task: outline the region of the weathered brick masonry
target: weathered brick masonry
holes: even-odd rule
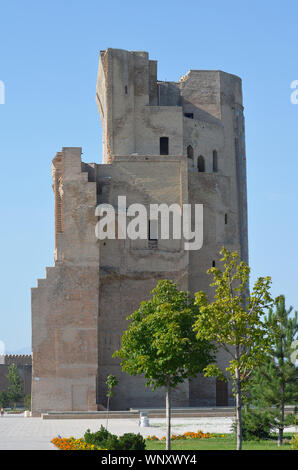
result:
[[[157,62],[150,60],[147,52],[133,52],[115,49],[100,52],[96,98],[103,129],[103,164],[81,162],[81,148],[64,148],[54,157],[52,169],[55,204],[55,266],[47,269],[46,279],[38,280],[38,287],[32,289],[32,338],[33,358],[32,405],[34,414],[52,410],[93,410],[106,405],[105,381],[108,374],[117,375],[119,382],[112,403],[113,409],[126,409],[130,407],[164,407],[163,390],[153,392],[144,386],[144,379],[122,373],[118,361],[112,358],[113,351],[119,347],[122,333],[127,325],[126,317],[146,298],[159,279],[169,278],[175,280],[181,288],[194,292],[203,289],[211,296],[206,270],[216,262],[221,245],[240,252],[245,261],[248,257],[247,235],[246,170],[241,78],[219,71],[191,70],[177,82],[162,82],[157,80]],[[100,203],[110,203],[118,213],[118,195],[126,196],[128,206],[133,203],[152,204],[204,204],[204,240],[202,250],[184,251],[184,240],[121,240],[98,240],[95,236],[95,208]],[[232,394],[213,379],[206,380],[200,376],[191,382],[187,381],[174,392],[174,406],[200,406],[232,403]],[[221,351],[217,360],[224,365],[227,359]]]

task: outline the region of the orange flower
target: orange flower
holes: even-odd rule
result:
[[[216,436],[215,434],[205,433],[204,433],[200,430],[196,431],[198,432],[193,432],[189,431],[184,433],[185,434],[179,435],[174,434],[171,436],[171,440],[175,440],[192,439],[206,439],[211,438]],[[148,436],[147,439],[150,440],[156,440],[163,441],[167,439],[164,435],[163,437],[159,439],[155,436]],[[224,434],[222,437],[226,437]]]
[[[87,444],[82,438],[78,439],[72,438],[74,437],[68,438],[61,438],[55,437],[51,442],[57,447],[62,450],[95,450],[95,446],[90,444]],[[102,450],[97,448],[96,450]]]

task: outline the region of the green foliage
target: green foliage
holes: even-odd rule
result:
[[[7,376],[9,384],[8,389],[8,395],[9,401],[14,402],[14,406],[16,406],[16,402],[22,398],[23,396],[22,380],[19,374],[17,366],[15,364],[11,364],[9,367]]]
[[[97,448],[102,448],[110,450],[120,450],[119,447],[118,438],[117,436],[112,434],[108,431],[102,426],[101,426],[99,430],[93,433],[88,428],[84,436],[84,439],[86,443],[94,445]]]
[[[118,436],[110,434],[107,439],[107,440],[102,442],[100,447],[109,450],[121,450],[119,444]]]
[[[271,422],[270,417],[267,412],[263,412],[257,409],[249,409],[242,414],[242,435],[244,440],[261,440],[270,438]],[[233,423],[232,427],[235,434],[236,432],[236,423]]]
[[[290,442],[291,450],[298,450],[298,434],[294,434]]]
[[[283,429],[294,422],[295,418],[295,413],[285,415],[285,405],[295,405],[298,401],[298,368],[292,360],[294,351],[293,347],[297,334],[298,329],[297,312],[292,316],[292,306],[287,310],[285,304],[285,296],[280,296],[275,301],[275,311],[271,308],[265,321],[266,327],[270,330],[274,340],[272,347],[266,357],[263,364],[257,367],[248,383],[249,401],[252,405],[260,408],[265,411],[270,418],[271,426],[280,429],[279,443],[281,443],[283,435]]]
[[[261,319],[264,309],[273,305],[269,290],[271,283],[270,277],[262,277],[257,280],[250,295],[247,290],[250,268],[246,263],[240,260],[239,254],[223,248],[220,252],[222,256],[221,260],[224,264],[222,271],[218,268],[210,268],[207,273],[213,275],[213,282],[209,285],[215,288],[214,302],[208,302],[206,294],[201,291],[195,294],[196,299],[195,303],[200,308],[200,314],[195,324],[198,338],[204,340],[214,341],[228,352],[230,359],[230,363],[227,370],[234,379],[236,375],[236,370],[240,371],[240,382],[245,381],[255,366],[263,362],[266,353],[270,348],[273,339],[268,335],[267,327]],[[209,367],[206,373],[210,373]],[[220,373],[218,368],[215,372]]]
[[[199,308],[194,304],[194,299],[189,293],[178,290],[175,282],[164,280],[158,283],[156,288],[151,291],[152,298],[141,303],[140,308],[127,318],[131,322],[122,337],[122,346],[120,350],[115,352],[113,356],[121,358],[122,369],[132,375],[144,374],[146,381],[146,385],[152,386],[153,389],[163,386],[175,387],[186,379],[197,375],[209,363],[213,360],[212,353],[214,349],[206,339],[198,340],[192,326],[199,313]]]
[[[31,395],[26,395],[24,399],[24,406],[25,410],[31,410]]]
[[[100,443],[106,441],[111,434],[111,433],[104,428],[105,427],[101,425],[100,429],[97,431],[93,433],[91,433],[90,429],[87,429],[87,430],[84,436],[84,440],[89,444],[92,444],[97,446],[100,447]]]
[[[122,337],[122,346],[120,350],[115,352],[112,356],[122,358],[121,365],[123,370],[131,375],[144,375],[146,382],[146,386],[151,386],[153,390],[160,387],[166,387],[166,414],[167,429],[166,442],[167,450],[170,450],[170,423],[171,389],[188,379],[197,375],[208,364],[214,360],[212,354],[215,349],[208,340],[198,340],[192,326],[200,312],[194,302],[194,298],[187,292],[178,290],[176,284],[169,280],[158,281],[156,288],[151,291],[152,298],[140,304],[140,308],[128,317],[129,325]]]
[[[204,369],[204,373],[205,377],[216,377],[220,380],[226,382],[227,382],[227,379],[223,372],[218,366],[217,364],[208,364]]]
[[[3,408],[8,407],[9,403],[9,399],[7,391],[1,391],[0,394],[0,407]]]
[[[146,442],[145,439],[139,434],[127,433],[119,437],[119,448],[122,450],[145,450],[146,446]]]
[[[108,388],[106,396],[108,397],[112,397],[114,393],[113,394],[113,389],[118,383],[118,382],[117,378],[113,375],[110,374],[107,378],[106,383]]]
[[[89,428],[83,437],[86,443],[95,445],[95,447],[110,450],[145,450],[145,441],[140,434],[127,433],[119,437],[108,432],[102,425],[100,430],[92,434]]]
[[[285,405],[289,405],[297,403],[298,399],[298,380],[297,367],[290,364],[284,364],[281,369],[273,359],[268,359],[263,365],[256,369],[251,379],[248,384],[249,396],[249,403],[262,409],[267,410],[271,418],[272,427],[283,428],[292,424],[295,419],[295,413],[284,415],[284,409]]]
[[[108,375],[106,382],[108,389],[106,395],[108,399],[107,402],[107,420],[106,429],[108,426],[109,415],[110,403],[110,399],[113,395],[113,389],[118,383],[118,382],[117,378],[113,375],[109,374],[111,375]]]
[[[296,339],[297,339],[298,327],[298,311],[293,312],[293,308],[291,305],[287,311],[285,301],[285,296],[281,295],[275,299],[275,310],[270,309],[266,320],[267,325],[272,331],[274,336],[273,355],[279,364],[283,365],[285,361],[293,363],[296,361],[292,361],[293,353],[295,350],[297,354],[298,347]]]
[[[205,293],[201,291],[195,294],[195,303],[198,307],[200,312],[194,326],[198,340],[213,341],[227,352],[229,359],[229,365],[225,370],[231,377],[234,383],[234,393],[236,400],[237,447],[240,451],[242,444],[242,428],[241,409],[243,394],[245,390],[245,385],[254,368],[263,363],[271,347],[273,339],[270,331],[262,320],[262,316],[265,308],[270,308],[273,301],[269,292],[271,277],[259,277],[250,293],[248,288],[250,268],[240,257],[237,252],[231,252],[223,247],[220,253],[223,257],[219,260],[223,263],[223,270],[213,267],[206,272],[213,276],[213,282],[209,285],[215,289],[214,300],[209,302]],[[217,367],[208,365],[205,369],[205,376],[216,376],[222,379],[225,373]]]

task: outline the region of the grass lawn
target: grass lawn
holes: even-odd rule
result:
[[[227,435],[227,437],[214,437],[206,439],[192,439],[172,441],[171,446],[172,450],[236,450],[236,439],[231,435]],[[273,439],[257,441],[243,441],[243,450],[290,450],[290,445],[287,441],[280,447],[277,446],[277,441],[274,437]],[[150,441],[146,440],[146,450],[165,450],[165,442],[155,441]],[[290,440],[291,435],[286,435],[285,437],[286,441]]]

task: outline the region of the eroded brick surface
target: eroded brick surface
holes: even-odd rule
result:
[[[51,410],[93,410],[106,404],[106,378],[108,374],[115,374],[119,380],[112,403],[114,409],[164,406],[164,390],[153,392],[144,386],[144,379],[122,373],[118,362],[111,354],[120,346],[121,336],[127,325],[127,318],[149,294],[159,279],[174,279],[180,288],[194,292],[203,290],[212,295],[206,270],[218,261],[218,252],[222,246],[239,251],[244,261],[248,258],[247,236],[246,171],[241,78],[219,71],[191,70],[177,82],[161,82],[157,80],[157,62],[149,60],[148,53],[108,49],[100,53],[96,99],[103,127],[103,164],[81,162],[81,148],[64,148],[54,157],[52,170],[55,201],[55,266],[47,269],[47,278],[38,281],[38,287],[32,289],[33,409],[35,413]],[[204,241],[201,250],[185,251],[184,240],[158,240],[155,247],[146,240],[97,240],[95,236],[95,207],[101,203],[111,204],[118,216],[118,195],[126,196],[127,204],[140,203],[148,208],[150,204],[204,204]],[[199,377],[189,382],[185,382],[173,394],[173,406],[216,406],[216,382]],[[160,138],[168,137],[168,154],[161,154]],[[226,364],[227,359],[221,351],[218,358],[220,365]],[[232,404],[232,394],[229,386],[228,401]]]

